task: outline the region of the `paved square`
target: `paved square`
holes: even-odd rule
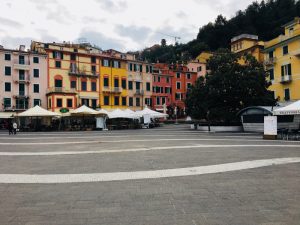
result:
[[[9,136],[5,133],[0,133],[0,224],[25,224],[29,225],[66,224],[88,224],[173,225],[227,224],[232,225],[256,224],[273,225],[300,224],[300,142],[272,141],[263,140],[259,135],[238,133],[234,134],[224,133],[210,134],[189,130],[187,125],[170,125],[155,129],[97,132],[20,133],[16,136]]]

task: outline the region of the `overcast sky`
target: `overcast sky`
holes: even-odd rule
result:
[[[25,44],[28,48],[31,40],[50,42],[66,41],[75,42],[80,38],[84,38],[91,43],[105,49],[113,48],[121,51],[138,50],[160,42],[162,38],[166,39],[168,44],[174,43],[174,39],[164,35],[178,36],[182,38],[178,42],[185,43],[197,37],[199,27],[211,21],[214,21],[217,15],[221,14],[229,18],[233,16],[238,9],[244,10],[253,0],[80,0],[1,0],[0,29],[0,44],[8,48],[15,48],[21,44]]]

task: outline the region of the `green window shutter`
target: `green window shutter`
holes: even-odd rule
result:
[[[281,66],[281,76],[284,76],[284,66]]]
[[[292,73],[291,64],[288,64],[288,75],[292,75]]]
[[[63,61],[63,53],[61,53],[61,58]]]

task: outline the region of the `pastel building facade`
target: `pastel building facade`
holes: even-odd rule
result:
[[[98,57],[100,50],[94,48],[87,44],[54,43],[50,43],[32,42],[31,49],[33,51],[48,55],[47,59],[48,77],[46,92],[47,100],[47,109],[54,111],[59,111],[62,109],[75,109],[81,105],[85,105],[90,107],[95,108],[99,105],[99,81],[100,61]]]
[[[146,106],[151,107],[152,103],[152,88],[153,78],[152,80],[153,64],[141,61],[135,59],[135,56],[131,54],[127,54],[127,58],[128,88],[128,105],[131,110],[142,110]]]
[[[269,89],[274,92],[274,97],[278,99],[280,102],[285,101],[292,101],[300,99],[300,18],[296,17],[294,20],[284,25],[283,24],[284,33],[276,38],[265,43],[265,47],[264,51],[265,55],[265,60],[264,62],[266,69],[269,73],[269,77],[272,84]]]
[[[0,100],[1,106],[0,111],[24,111],[31,107],[38,105],[46,108],[47,104],[46,96],[47,82],[47,55],[31,51],[25,51],[25,46],[21,45],[18,50],[6,49],[0,46],[0,77],[1,75],[0,84],[0,94],[1,98]]]

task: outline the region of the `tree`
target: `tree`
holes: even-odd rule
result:
[[[195,119],[209,119],[218,122],[230,122],[239,120],[236,116],[237,112],[246,107],[256,105],[275,105],[276,101],[273,96],[272,92],[267,90],[270,85],[266,78],[268,74],[265,72],[263,66],[255,58],[250,55],[242,56],[245,62],[245,66],[238,63],[239,56],[225,49],[219,49],[216,53],[208,62],[208,66],[210,69],[210,73],[205,78],[201,77],[198,79],[195,85],[188,94],[186,99],[187,113]]]
[[[167,43],[166,44],[166,39],[162,39],[161,42],[161,47],[166,47]]]

